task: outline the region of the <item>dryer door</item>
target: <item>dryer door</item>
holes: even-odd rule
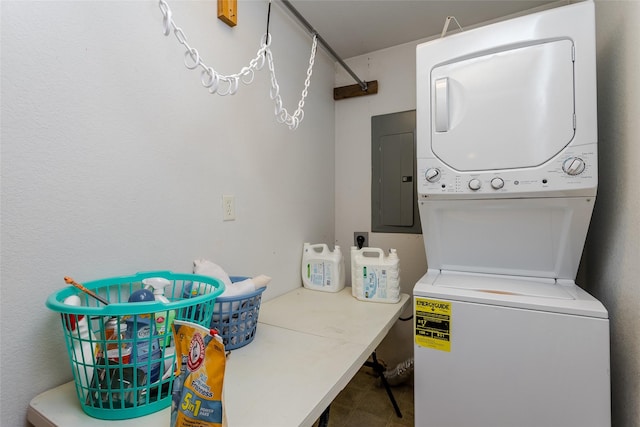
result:
[[[485,54],[434,67],[431,73],[432,135],[432,150],[436,157],[457,171],[497,170],[538,166],[550,159],[570,143],[574,136],[574,91],[573,42],[564,39]]]

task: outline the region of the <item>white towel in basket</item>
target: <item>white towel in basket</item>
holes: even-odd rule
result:
[[[213,277],[222,281],[225,286],[225,290],[220,294],[218,298],[224,297],[235,298],[239,297],[243,295],[252,293],[261,288],[266,287],[271,280],[270,276],[260,275],[253,278],[249,278],[241,281],[231,282],[230,277],[223,268],[209,260],[202,259],[194,260],[194,266],[193,273]],[[239,306],[237,302],[234,302],[232,309],[237,310]]]

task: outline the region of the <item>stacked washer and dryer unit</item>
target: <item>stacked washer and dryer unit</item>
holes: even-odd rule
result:
[[[415,419],[417,427],[610,427],[609,315],[601,303],[574,283],[596,198],[597,180],[596,72],[594,3],[588,0],[458,33],[417,46],[417,156],[419,205],[429,270],[414,287],[415,349]]]

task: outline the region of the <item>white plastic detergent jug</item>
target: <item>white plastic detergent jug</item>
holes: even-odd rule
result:
[[[326,244],[316,244],[304,243],[301,267],[301,272],[303,284],[305,288],[329,292],[339,292],[345,287],[344,259],[340,247],[336,245],[332,253]]]
[[[385,256],[383,249],[366,247],[359,249],[352,245],[350,254],[351,256],[351,263],[352,295],[359,300],[374,302],[397,303],[400,299],[400,278],[399,259],[395,249],[390,249],[389,255]]]

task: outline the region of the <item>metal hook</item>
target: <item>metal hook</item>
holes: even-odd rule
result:
[[[441,34],[441,38],[445,36],[446,33],[451,20],[454,20],[457,25],[461,31],[465,31],[464,30],[455,17],[456,16],[447,16],[446,20],[445,21],[444,27]]]
[[[163,28],[164,26],[163,34],[167,37],[170,33],[170,24],[172,20],[172,13],[168,5],[165,0],[160,0],[159,4],[159,8],[160,8],[163,15]]]

